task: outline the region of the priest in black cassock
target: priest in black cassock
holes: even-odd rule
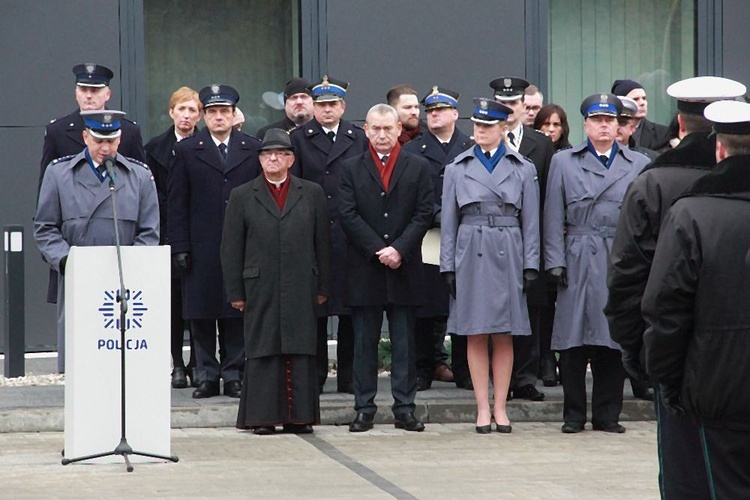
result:
[[[326,198],[320,185],[290,175],[288,171],[294,162],[294,153],[287,131],[272,128],[265,134],[260,153],[262,175],[232,191],[225,214],[221,248],[221,260],[227,296],[233,307],[243,312],[246,362],[236,428],[249,429],[260,435],[273,434],[280,425],[285,432],[312,433],[312,425],[319,423],[319,402],[316,372],[316,306],[327,300],[330,280],[330,235]]]

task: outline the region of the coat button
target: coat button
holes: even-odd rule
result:
[[[380,196],[383,197],[385,197],[386,193],[385,192],[381,192]]]
[[[389,235],[388,234],[384,234],[384,239],[387,240],[389,239]]]
[[[324,172],[327,174],[325,175],[329,175],[329,171]]]
[[[483,254],[480,252],[476,255],[479,257],[482,257]]]
[[[330,195],[327,196],[328,199],[332,199],[332,196]]]
[[[384,213],[384,217],[387,218],[388,217],[388,213],[386,213],[388,212]]]

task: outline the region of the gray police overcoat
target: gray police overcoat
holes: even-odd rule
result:
[[[60,261],[68,255],[71,246],[115,246],[112,198],[107,180],[102,182],[86,161],[85,150],[78,154],[53,161],[46,170],[42,181],[34,224],[34,235],[39,249],[44,259],[55,271],[60,272]],[[152,175],[146,165],[118,154],[115,167],[116,177],[115,189],[116,193],[120,241],[122,245],[159,245],[159,211],[156,190]],[[57,319],[58,371],[64,372],[64,285],[62,279],[57,289]]]
[[[491,174],[475,156],[475,149],[471,148],[458,156],[445,170],[443,181],[440,272],[455,272],[457,284],[456,300],[451,299],[447,331],[461,335],[509,332],[514,335],[527,335],[531,333],[523,284],[523,269],[539,269],[540,253],[539,212],[539,189],[534,165],[519,154],[509,149]]]
[[[102,183],[86,161],[84,149],[80,154],[51,163],[43,178],[34,225],[35,238],[45,261],[58,271],[60,260],[68,254],[71,246],[107,246],[115,244],[112,197],[107,179]],[[159,245],[159,212],[156,190],[152,175],[145,164],[137,163],[118,154],[115,167],[116,177],[115,187],[119,225],[120,241],[122,245]]]
[[[560,350],[586,345],[596,345],[619,349],[619,345],[610,338],[608,326],[603,310],[608,296],[606,281],[613,236],[626,190],[630,183],[650,161],[646,156],[627,148],[619,148],[608,170],[588,149],[588,141],[558,152],[552,157],[544,212],[544,262],[547,270],[557,267],[567,267],[568,287],[558,286],[557,308],[554,320],[551,349]]]

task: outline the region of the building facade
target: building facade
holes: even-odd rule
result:
[[[607,90],[616,77],[640,80],[650,97],[649,119],[667,124],[675,110],[663,91],[671,82],[694,75],[719,75],[750,83],[750,68],[743,58],[750,36],[743,28],[750,22],[750,11],[743,0],[449,0],[423,2],[396,0],[200,0],[43,0],[4,0],[0,6],[0,38],[6,91],[0,94],[0,147],[5,161],[0,171],[0,223],[25,225],[26,341],[29,351],[55,348],[54,307],[45,303],[47,269],[34,245],[32,230],[44,128],[49,119],[66,115],[76,108],[71,67],[82,62],[98,62],[115,70],[110,107],[123,109],[142,126],[144,143],[170,125],[167,109],[170,93],[183,84],[197,89],[215,82],[231,84],[239,90],[248,134],[283,116],[278,94],[289,77],[297,75],[313,80],[327,74],[352,83],[347,96],[347,119],[361,121],[372,104],[384,101],[388,87],[407,82],[426,94],[435,83],[461,92],[461,129],[470,130],[471,97],[490,95],[489,80],[504,75],[522,76],[542,89],[546,102],[557,102],[569,112],[572,142],[581,139],[578,106],[583,96]],[[0,309],[4,313],[4,294]]]

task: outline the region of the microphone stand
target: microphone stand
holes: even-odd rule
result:
[[[113,217],[116,251],[120,286],[115,300],[120,304],[120,359],[121,365],[120,376],[121,438],[119,444],[111,451],[83,456],[69,459],[63,457],[62,462],[63,466],[76,462],[108,456],[121,455],[125,461],[127,472],[133,472],[134,469],[129,459],[130,454],[160,459],[177,463],[179,459],[177,456],[167,456],[139,451],[134,451],[127,441],[126,434],[126,366],[125,346],[126,318],[129,292],[125,287],[124,283],[118,220],[115,185],[114,158],[109,156],[104,159],[113,206]]]

